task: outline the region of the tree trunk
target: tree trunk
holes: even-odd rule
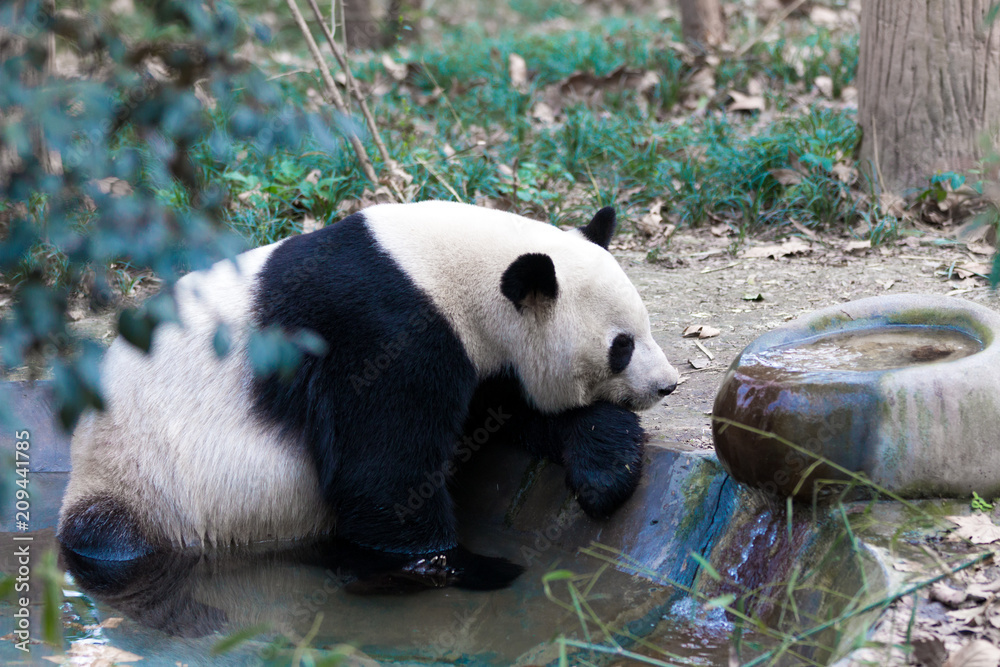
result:
[[[340,18],[347,49],[372,49],[381,47],[381,29],[373,14],[371,0],[336,0],[342,12]]]
[[[685,41],[704,50],[710,47],[716,47],[725,40],[725,28],[721,6],[719,0],[680,0],[682,19],[682,28]]]
[[[901,194],[908,189],[925,186],[933,172],[966,170],[997,149],[1000,124],[1000,19],[987,26],[985,20],[992,0],[865,0],[862,6],[860,52],[858,73],[859,119],[863,134],[860,156],[863,164],[887,191]]]
[[[386,22],[384,47],[390,47],[399,42],[405,42],[416,41],[419,37],[419,20],[422,9],[422,0],[390,0]]]

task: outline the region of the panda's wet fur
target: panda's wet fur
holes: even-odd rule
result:
[[[437,585],[491,588],[506,585],[521,569],[506,561],[473,554],[457,545],[454,512],[446,485],[412,508],[405,501],[433,473],[450,467],[461,439],[499,411],[512,416],[502,425],[505,436],[566,466],[566,482],[588,515],[604,519],[632,495],[641,471],[643,433],[634,410],[646,409],[675,388],[677,376],[651,335],[647,313],[634,287],[606,248],[616,226],[613,209],[602,209],[586,227],[568,232],[511,214],[456,203],[425,202],[371,207],[322,230],[257,249],[181,279],[174,289],[181,324],[160,325],[148,356],[119,339],[109,349],[102,371],[108,410],[85,416],[73,437],[73,471],[60,515],[59,538],[65,547],[94,560],[127,560],[158,549],[197,548],[329,534],[404,561],[389,574]],[[324,355],[307,355],[291,379],[254,376],[246,353],[250,331],[271,328],[312,331],[327,343]],[[212,340],[223,322],[234,340],[229,355],[218,359]]]

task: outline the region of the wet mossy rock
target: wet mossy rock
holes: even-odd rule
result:
[[[816,311],[760,336],[744,349],[727,371],[714,405],[713,432],[718,458],[736,480],[769,492],[807,500],[850,481],[907,497],[994,495],[1000,493],[1000,372],[1000,313],[962,299],[933,295],[902,294],[867,298]],[[861,368],[786,367],[766,361],[816,342],[822,336],[891,330],[965,338],[975,345],[965,357],[949,349],[950,343],[918,346],[904,352],[910,361],[897,367],[864,369],[865,357],[857,360]]]

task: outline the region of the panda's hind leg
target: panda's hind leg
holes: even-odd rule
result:
[[[492,590],[507,587],[524,569],[506,559],[475,554],[457,543],[455,521],[450,493],[443,482],[439,486],[425,480],[435,478],[433,474],[422,476],[425,481],[408,485],[402,483],[392,484],[383,478],[386,502],[375,503],[369,498],[340,499],[336,535],[365,548],[365,556],[358,560],[358,579],[347,587],[353,593],[405,593],[424,589],[451,586],[473,590]]]
[[[57,535],[59,542],[66,548],[82,556],[101,561],[128,561],[147,555],[155,550],[154,544],[146,535],[128,508],[111,496],[101,495],[79,500],[63,512]]]

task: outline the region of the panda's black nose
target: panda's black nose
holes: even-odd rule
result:
[[[660,397],[664,397],[672,393],[676,388],[676,383],[675,383],[659,388],[657,392]]]

